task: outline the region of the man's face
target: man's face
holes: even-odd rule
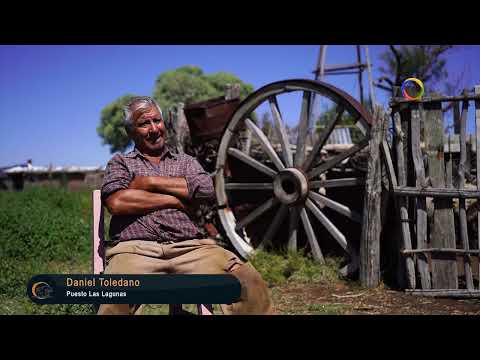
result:
[[[132,138],[139,150],[148,154],[159,154],[163,150],[165,143],[165,127],[164,122],[158,110],[154,107],[149,109],[135,120],[132,132]]]

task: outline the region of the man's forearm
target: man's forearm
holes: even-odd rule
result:
[[[167,194],[175,197],[179,199],[188,199],[189,194],[186,180],[182,177],[151,176],[146,176],[142,177],[136,177],[130,184],[129,188],[134,189],[147,191],[153,193],[163,194]]]
[[[131,189],[127,189],[114,192],[106,201],[107,207],[112,215],[143,215],[158,210],[168,208],[173,208],[181,210],[184,210],[185,208],[181,201],[172,195],[151,193],[143,190]]]

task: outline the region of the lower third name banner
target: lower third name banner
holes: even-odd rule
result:
[[[202,303],[215,304],[228,304],[240,300],[241,288],[240,283],[236,277],[230,274],[218,275],[187,275],[183,274],[171,275],[156,274],[148,275],[122,275],[116,274],[108,275],[70,274],[41,274],[31,278],[27,286],[27,293],[31,300],[38,304],[198,304]]]

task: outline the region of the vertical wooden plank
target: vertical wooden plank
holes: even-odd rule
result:
[[[382,220],[381,222],[382,232],[388,216],[388,210],[390,202],[391,192],[388,190],[394,189],[398,186],[394,169],[387,140],[389,133],[389,123],[391,116],[391,110],[389,107],[383,118],[383,132],[379,146],[380,148],[382,185],[381,208],[381,216]]]
[[[443,119],[443,115],[440,102],[424,104],[424,108],[426,113],[425,119],[425,148],[428,156],[429,172],[429,176],[433,187],[440,188],[445,188],[445,182],[444,144],[443,132],[444,128]],[[451,199],[436,198],[434,201],[434,210],[433,227],[431,233],[431,247],[440,248],[456,248],[455,238],[454,217]],[[458,273],[455,255],[438,253],[432,253],[432,288],[437,289],[458,289]]]
[[[475,139],[476,147],[476,173],[477,189],[480,190],[480,101],[476,99],[475,103],[476,113],[475,111],[476,135]],[[480,249],[480,210],[477,213],[477,229],[478,249]],[[479,286],[480,290],[480,255],[479,253],[478,262],[478,268]],[[475,95],[480,95],[480,84],[475,87]]]
[[[448,139],[447,137],[448,145],[448,153],[446,156],[446,160],[445,164],[446,168],[446,187],[449,188],[453,188],[453,168],[452,161],[453,163],[452,149],[451,145],[452,139],[451,134],[448,134]]]
[[[365,51],[367,70],[369,86],[369,93],[370,97],[371,107],[372,111],[374,109],[376,104],[375,91],[373,84],[371,69],[371,65],[370,61],[369,52],[368,46],[365,46]]]
[[[359,91],[360,98],[360,102],[363,106],[364,102],[363,91],[363,68],[360,67],[358,70]],[[357,62],[358,64],[362,64],[361,53],[361,45],[356,45],[357,55]]]
[[[466,151],[465,170],[465,178],[468,182],[471,178],[471,169],[472,171],[471,164],[472,160],[471,158],[472,154],[471,137],[471,133],[469,137],[468,133],[466,136]]]
[[[362,286],[370,288],[378,286],[380,279],[380,243],[381,221],[381,186],[382,176],[381,172],[380,149],[383,139],[385,122],[387,122],[384,115],[377,106],[376,111],[375,122],[372,126],[368,159],[366,186],[366,194],[364,198],[364,205],[362,231],[360,246],[360,279]]]
[[[412,105],[411,128],[411,145],[416,178],[416,188],[423,188],[427,187],[423,158],[420,146],[420,133],[421,123],[424,118],[424,113],[422,104],[421,103],[416,106]],[[417,222],[416,226],[417,244],[417,249],[423,249],[427,248],[427,222],[426,197],[417,197],[416,202],[416,214]],[[431,289],[431,281],[426,254],[418,253],[416,259],[421,281],[421,285],[422,289]]]
[[[317,65],[315,76],[315,80],[323,80],[325,67],[325,62],[327,45],[320,45],[319,55]],[[312,103],[313,105],[313,100]]]
[[[240,84],[236,83],[232,84],[230,84],[229,83],[225,85],[225,97],[224,95],[225,100],[229,100],[236,99],[240,97]]]
[[[402,130],[402,126],[399,111],[394,111],[394,126],[396,133],[395,137],[396,139],[396,151],[398,170],[398,180],[399,186],[406,186],[406,176],[404,154],[404,138],[405,134]],[[403,247],[406,249],[412,249],[409,223],[406,197],[402,196],[398,198],[398,206],[400,209],[400,217],[403,242]],[[415,273],[414,261],[411,255],[407,255],[406,260],[407,283],[409,288],[414,289],[416,288]]]
[[[406,186],[412,186],[416,183],[415,170],[413,164],[413,159],[412,148],[410,143],[411,135],[411,125],[412,121],[411,116],[412,116],[410,108],[411,104],[403,104],[400,112],[400,116],[402,128],[402,132],[404,133],[404,140],[403,144],[404,148],[404,164],[406,176]],[[412,219],[414,219],[416,215],[416,197],[408,197],[406,206],[409,220],[410,232],[414,231],[414,228]],[[412,246],[416,242],[416,238],[412,235]]]
[[[393,160],[395,158],[395,137],[394,133],[391,134],[392,148],[389,146],[388,137],[390,136],[389,131],[391,115],[391,108],[388,108],[386,122],[384,127],[385,129],[382,145],[382,162],[385,168],[382,172],[383,182],[381,206],[382,225],[380,250],[381,248],[381,262],[385,264],[383,277],[387,280],[395,281],[398,288],[407,288],[406,282],[405,257],[401,252],[403,245],[401,226],[401,222],[398,221],[399,217],[398,198],[393,196],[393,192],[398,186],[396,171],[394,166],[397,162]]]
[[[164,119],[164,123],[166,130],[166,137],[165,144],[169,147],[173,149],[176,149],[176,136],[174,126],[176,114],[172,107],[167,112],[168,116]]]
[[[462,103],[462,110],[460,122],[460,160],[458,168],[458,189],[464,189],[465,185],[466,147],[466,126],[468,110],[468,99]],[[469,251],[469,245],[467,224],[466,211],[466,202],[465,198],[459,198],[459,205],[460,235],[463,248]],[[467,289],[472,290],[473,288],[473,281],[470,256],[467,253],[463,258],[466,283]],[[465,97],[467,94],[465,91],[464,93]]]
[[[185,141],[189,134],[189,130],[188,125],[184,111],[184,103],[178,103],[176,123],[175,124],[175,129],[177,137],[177,151],[180,153],[184,153],[185,147]]]
[[[179,103],[175,104],[174,111],[169,111],[168,121],[165,121],[165,124],[168,136],[167,139],[167,145],[172,148],[173,148],[179,153],[184,153],[185,140],[189,134],[189,130],[188,125],[184,111],[184,103]]]
[[[101,274],[104,270],[104,216],[100,190],[94,190],[92,193],[92,214],[93,218],[92,231],[92,274]]]
[[[460,132],[460,106],[459,102],[454,102],[453,109],[453,118],[454,130],[454,134],[459,134]]]

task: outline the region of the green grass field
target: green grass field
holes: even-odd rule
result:
[[[51,188],[31,188],[21,192],[0,192],[0,275],[0,314],[95,314],[93,306],[87,305],[37,305],[26,296],[26,284],[33,275],[44,273],[90,273],[91,191],[72,192]],[[272,295],[275,299],[277,288],[289,283],[330,284],[338,280],[339,259],[327,259],[326,265],[319,265],[300,253],[287,253],[275,254],[260,252],[250,260],[272,289]],[[144,310],[144,314],[168,314],[168,305],[147,305]],[[330,308],[316,304],[305,304],[311,307],[309,313],[339,313],[342,309]],[[187,305],[186,310],[195,311],[194,305]],[[220,308],[215,306],[216,313],[220,313]],[[291,313],[287,310],[283,313]]]

